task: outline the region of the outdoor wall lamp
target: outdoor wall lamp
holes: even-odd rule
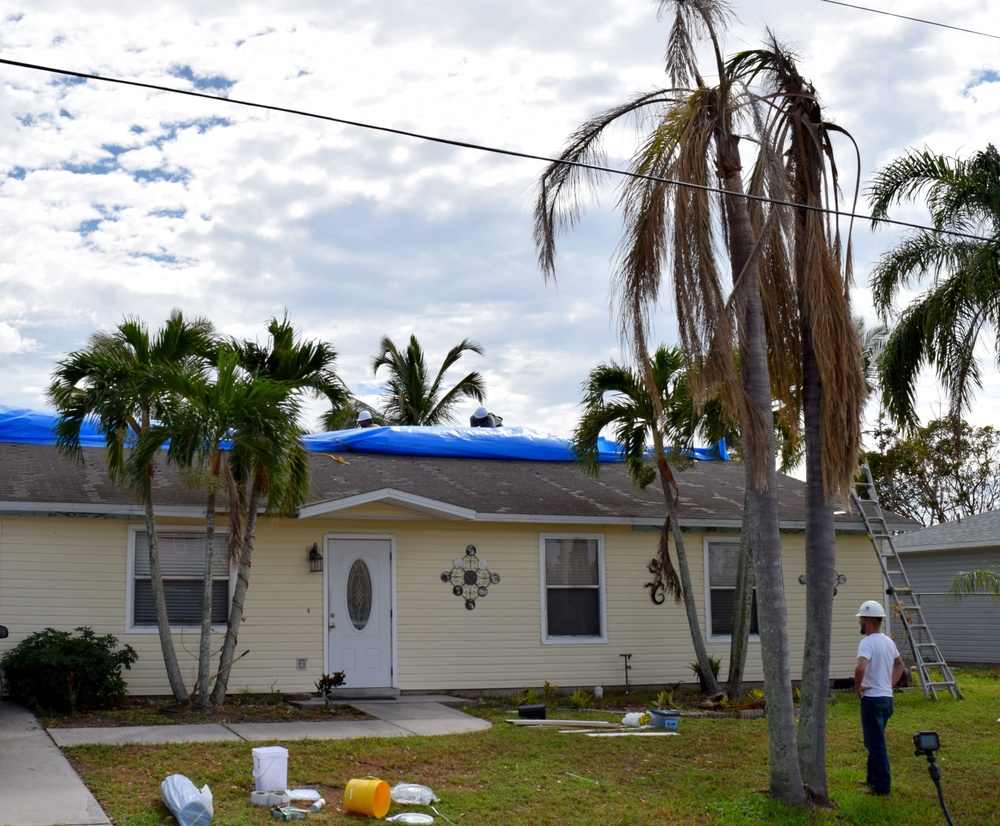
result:
[[[845,575],[835,572],[834,583],[834,596],[836,596],[838,587],[846,583],[847,579]],[[798,580],[800,584],[805,585],[807,581],[807,575],[803,574],[799,576]]]
[[[308,552],[309,569],[311,573],[323,572],[324,559],[320,552],[319,552],[317,543],[313,543]]]

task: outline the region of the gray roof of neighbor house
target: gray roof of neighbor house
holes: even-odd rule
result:
[[[335,516],[357,506],[372,504],[392,506],[381,510],[402,518],[428,517],[459,520],[659,525],[665,514],[662,490],[655,483],[643,492],[633,487],[623,463],[603,463],[599,477],[589,477],[573,462],[433,457],[333,452],[311,454],[311,489],[306,503],[299,509],[299,518]],[[102,448],[84,448],[82,466],[65,457],[52,445],[0,443],[0,513],[139,517],[142,512],[134,495],[108,478]],[[741,522],[745,468],[736,462],[704,461],[676,471],[679,488],[678,513],[682,527],[693,529],[711,527],[737,529]],[[161,465],[154,478],[154,498],[159,514],[196,517],[204,510],[204,493],[186,487],[175,469]],[[804,482],[788,476],[779,476],[780,516],[784,530],[801,530],[804,526]],[[837,529],[859,533],[865,529],[857,513],[837,515]],[[912,529],[913,522],[888,514],[891,526]]]
[[[893,538],[893,545],[899,553],[908,553],[926,551],[955,550],[1000,547],[1000,509],[967,517],[958,520],[939,524],[916,530]]]

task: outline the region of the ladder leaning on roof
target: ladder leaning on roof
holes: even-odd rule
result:
[[[921,607],[916,601],[895,547],[879,501],[869,466],[865,461],[860,466],[865,480],[856,483],[851,497],[862,518],[882,569],[887,594],[905,631],[912,650],[921,687],[925,696],[938,699],[938,691],[948,691],[953,698],[959,699],[962,695],[949,667],[932,636]]]

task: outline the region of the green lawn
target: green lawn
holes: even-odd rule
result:
[[[436,809],[456,824],[558,824],[633,825],[638,824],[944,824],[925,758],[915,756],[911,738],[917,730],[936,729],[943,744],[938,756],[945,799],[956,824],[1000,823],[1000,672],[955,671],[966,699],[927,701],[917,690],[898,694],[888,733],[893,772],[893,796],[875,799],[863,793],[865,752],[862,745],[857,701],[852,693],[838,693],[830,706],[828,729],[828,773],[835,811],[791,811],[768,800],[766,720],[682,718],[678,737],[592,737],[506,725],[511,708],[472,709],[496,724],[489,731],[467,735],[289,743],[289,785],[317,787],[329,803],[321,812],[308,815],[306,824],[358,824],[369,819],[343,811],[343,789],[349,779],[375,775],[392,785],[401,781],[429,785],[441,799]],[[66,752],[113,822],[119,826],[175,823],[159,799],[159,781],[178,772],[212,789],[218,826],[276,823],[267,810],[250,805],[253,786],[251,749],[255,744],[198,744],[188,746],[76,747]],[[429,810],[393,804],[390,813]],[[617,720],[620,714],[594,713],[583,716]],[[548,716],[569,717],[572,713],[559,711]],[[447,822],[435,815],[435,825]]]

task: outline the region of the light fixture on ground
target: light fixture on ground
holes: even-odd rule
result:
[[[317,543],[313,543],[308,552],[309,568],[310,572],[314,573],[319,572],[323,572],[324,568],[323,567],[324,559],[322,555],[319,551]]]
[[[954,825],[944,800],[940,780],[940,771],[936,763],[935,752],[941,747],[937,731],[922,731],[913,735],[913,741],[917,756],[925,755],[929,765],[928,770],[936,788],[940,805],[949,826]]]

